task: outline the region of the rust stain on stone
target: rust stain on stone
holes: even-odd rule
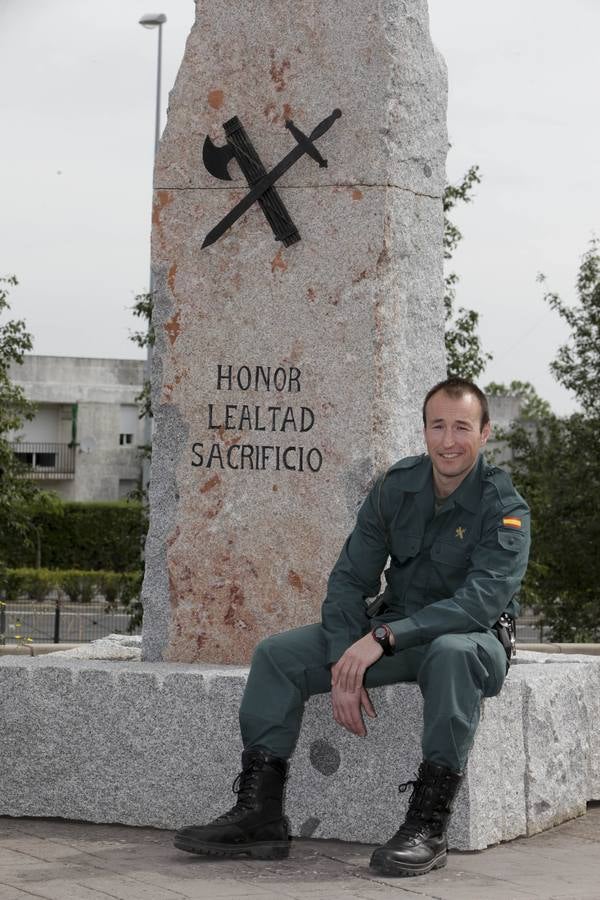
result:
[[[217,430],[221,442],[226,448],[240,441],[242,437],[242,432],[238,433],[232,436],[228,436],[225,429],[224,425],[220,425]]]
[[[175,292],[175,278],[177,270],[177,263],[173,263],[168,272],[167,281],[172,294],[176,293]]]
[[[249,557],[244,557],[244,561],[252,575],[256,578],[258,578],[258,572],[255,566],[252,561]]]
[[[215,475],[204,483],[200,490],[201,493],[206,493],[211,490],[221,482],[221,479],[219,475]]]
[[[279,489],[278,485],[274,484],[273,483],[272,488],[273,492],[277,492]]]
[[[163,326],[169,338],[171,345],[173,345],[181,331],[180,318],[180,310]]]
[[[303,344],[301,340],[297,339],[293,341],[291,349],[289,355],[281,358],[283,363],[297,364],[302,358],[303,348]]]
[[[216,110],[220,109],[223,105],[224,101],[224,94],[222,90],[218,89],[212,89],[208,94],[208,102],[211,107]]]
[[[287,263],[283,260],[282,255],[282,250],[280,249],[274,258],[271,263],[271,270],[273,274],[277,268],[284,272],[286,271],[288,267]]]
[[[167,539],[167,546],[171,547],[177,540],[180,534],[181,530],[179,525],[177,525],[174,532]]]
[[[207,519],[211,519],[216,517],[221,510],[223,506],[223,501],[221,498],[214,507],[209,509],[205,511],[205,515]]]
[[[240,586],[234,582],[230,587],[229,594],[229,598],[230,602],[227,610],[224,616],[224,623],[230,625],[234,625],[238,623],[240,608],[243,606],[245,597],[243,592]]]
[[[354,189],[352,192],[352,200],[357,201],[362,200],[363,196],[363,192],[358,189]]]
[[[352,283],[357,283],[365,279],[367,275],[367,270],[365,269],[352,278]]]
[[[310,302],[314,302],[316,295],[316,294],[315,290],[311,287],[309,287],[307,291],[307,295],[308,299]]]
[[[290,585],[296,590],[301,591],[303,588],[303,582],[301,576],[294,571],[289,569],[287,579]]]
[[[289,103],[284,103],[281,112],[277,112],[277,105],[274,101],[270,101],[264,108],[263,113],[270,123],[275,124],[283,123],[286,119],[291,119],[293,115],[293,109]]]
[[[165,190],[158,190],[155,195],[152,216],[152,223],[160,228],[161,226],[160,218],[163,208],[169,204],[172,200],[170,192]]]
[[[290,63],[288,59],[283,59],[279,65],[275,61],[275,50],[271,50],[270,54],[271,58],[270,75],[272,80],[275,85],[275,89],[277,92],[281,92],[286,88],[285,74],[290,68]]]

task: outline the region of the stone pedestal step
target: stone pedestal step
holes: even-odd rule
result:
[[[247,675],[246,667],[79,660],[49,656],[36,658],[15,656],[0,658],[0,757],[0,815],[38,816],[172,828],[208,820],[232,805],[231,785],[238,771],[241,748],[236,718]],[[486,702],[451,826],[450,845],[458,849],[481,849],[496,842],[537,832],[585,812],[587,800],[600,799],[600,670],[597,657],[522,654],[510,672],[501,695]],[[364,740],[347,734],[332,721],[329,696],[314,697],[307,705],[301,737],[293,758],[287,793],[287,810],[294,834],[367,842],[384,841],[397,829],[407,798],[396,793],[398,784],[413,777],[419,763],[422,705],[418,687],[412,683],[375,689],[370,693],[378,714]]]

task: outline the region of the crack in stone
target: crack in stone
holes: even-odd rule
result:
[[[433,195],[413,190],[403,185],[388,182],[384,183],[376,183],[358,182],[354,183],[340,182],[333,182],[324,184],[277,185],[278,191],[301,190],[337,187],[342,188],[394,188],[411,194],[415,196],[438,200],[442,199],[442,194]],[[182,192],[189,191],[243,191],[248,189],[241,183],[238,187],[233,185],[225,186],[193,186],[189,187],[169,186],[155,186],[154,191],[178,191]]]

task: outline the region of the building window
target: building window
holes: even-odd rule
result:
[[[139,432],[139,412],[137,406],[130,404],[121,404],[120,410],[119,444],[122,446],[129,446],[133,445]]]

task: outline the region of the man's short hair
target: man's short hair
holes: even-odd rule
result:
[[[440,382],[430,389],[425,398],[422,410],[423,422],[426,427],[426,406],[431,397],[440,391],[442,391],[452,398],[457,399],[467,394],[471,394],[477,398],[481,409],[480,430],[490,421],[488,400],[483,391],[474,383],[466,379],[456,376],[452,376]]]

